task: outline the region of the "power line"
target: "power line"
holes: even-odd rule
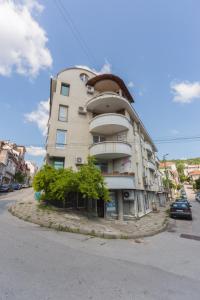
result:
[[[69,12],[63,4],[61,0],[55,0],[55,2],[54,2],[60,14],[63,18],[64,22],[68,25],[67,26],[71,31],[74,37],[77,41],[81,47],[91,64],[95,64],[95,58],[93,54],[88,47],[87,44],[81,34],[79,30],[75,24]]]

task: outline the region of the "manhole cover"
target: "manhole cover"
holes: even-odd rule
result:
[[[195,240],[200,241],[200,236],[193,235],[187,234],[181,234],[180,237],[183,238]]]

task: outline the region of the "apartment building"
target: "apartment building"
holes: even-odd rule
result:
[[[24,160],[24,157],[26,150],[24,146],[18,145],[9,141],[0,141],[0,184],[3,183],[11,183],[14,179],[15,174],[18,172],[22,173],[25,177],[26,177],[29,171],[27,166]]]
[[[47,155],[46,156],[46,162],[52,165],[56,168],[64,168],[71,167],[76,170],[87,161],[88,155],[96,157],[96,165],[101,171],[109,188],[112,201],[105,203],[100,199],[97,202],[96,209],[99,216],[103,217],[123,219],[129,219],[142,216],[152,210],[152,203],[158,203],[161,198],[163,203],[164,196],[161,175],[158,169],[160,163],[156,157],[157,149],[134,108],[134,100],[123,80],[117,76],[110,74],[104,74],[98,75],[85,69],[77,68],[68,68],[58,73],[56,77],[51,79],[50,88],[50,112],[48,126],[48,132],[46,144]]]

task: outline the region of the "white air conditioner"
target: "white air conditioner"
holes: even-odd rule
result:
[[[80,164],[78,165],[83,164],[83,160],[82,157],[76,157],[75,162],[77,165]]]
[[[126,200],[134,200],[134,191],[132,190],[124,190],[123,193],[123,199]]]
[[[94,87],[92,86],[87,86],[87,93],[92,94],[94,94]]]
[[[80,106],[78,110],[79,115],[80,114],[84,114],[84,116],[87,112],[85,108]]]

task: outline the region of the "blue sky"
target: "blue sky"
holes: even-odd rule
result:
[[[0,38],[1,42],[0,59],[0,139],[10,140],[28,146],[29,152],[36,155],[44,152],[39,148],[44,146],[45,140],[44,132],[45,128],[46,102],[49,96],[49,88],[50,76],[55,74],[63,68],[76,65],[84,65],[99,71],[103,66],[124,79],[135,99],[135,108],[153,139],[170,137],[195,136],[200,135],[199,123],[200,103],[200,41],[199,37],[200,20],[199,16],[200,4],[199,0],[176,0],[165,1],[155,0],[91,1],[71,0],[43,1],[23,0],[11,2],[0,0]],[[170,153],[169,158],[183,158],[200,156],[200,141],[158,144],[159,157],[166,153]],[[84,50],[82,45],[70,28],[69,13],[73,22],[87,45],[87,50]],[[66,21],[58,9],[60,2],[68,11],[61,10],[65,15]],[[42,156],[29,156],[26,157],[41,163]]]

